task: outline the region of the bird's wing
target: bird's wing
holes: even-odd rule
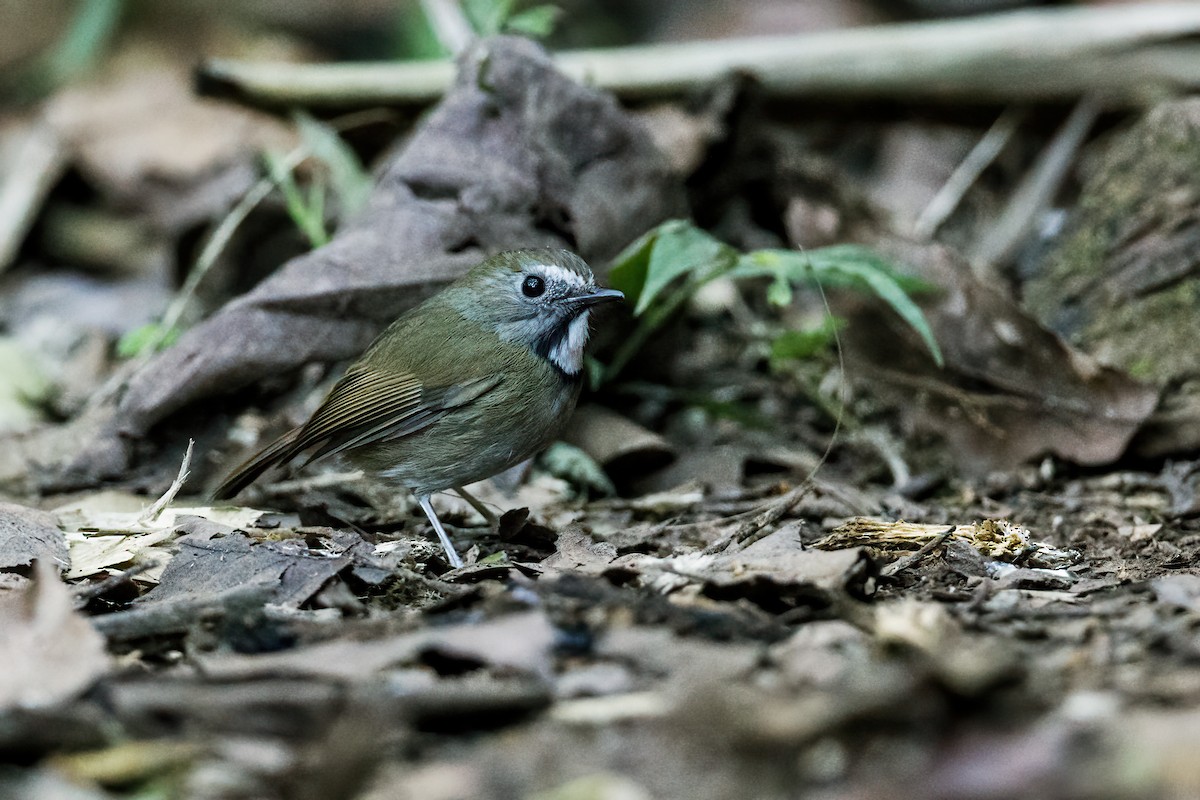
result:
[[[495,388],[502,379],[495,374],[448,386],[432,387],[424,385],[413,374],[367,367],[352,370],[340,379],[306,425],[289,432],[232,472],[213,493],[216,499],[232,497],[273,465],[288,462],[302,452],[319,445],[305,463],[365,444],[393,439],[414,433],[435,422],[450,411],[468,404]]]
[[[339,381],[309,421],[304,425],[291,449],[292,455],[319,444],[306,463],[359,446],[402,437],[416,432],[438,420],[451,410],[468,404],[497,386],[501,379],[496,374],[447,386],[433,387],[422,384],[413,374],[365,368],[348,374]]]

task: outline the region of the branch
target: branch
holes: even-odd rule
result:
[[[856,28],[812,34],[663,44],[565,52],[555,57],[559,68],[571,77],[630,98],[673,95],[710,85],[734,71],[752,74],[770,96],[891,97],[997,103],[1073,99],[1089,93],[1110,104],[1143,104],[1162,92],[1200,88],[1200,46],[1169,42],[1200,33],[1200,3],[1154,3],[1112,7],[1050,8],[962,19]],[[252,103],[270,105],[357,106],[372,104],[424,104],[437,100],[452,81],[455,69],[451,61],[309,65],[212,60],[200,69],[202,91],[239,96]]]

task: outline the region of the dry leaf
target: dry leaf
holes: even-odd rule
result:
[[[146,518],[148,505],[143,497],[113,492],[99,492],[55,509],[70,549],[71,567],[66,577],[70,579],[85,577],[115,568],[125,568],[139,560],[157,560],[159,565],[136,576],[142,583],[157,583],[173,552],[162,545],[172,543],[186,532],[179,530],[180,523],[189,518],[201,518],[232,529],[249,529],[268,512],[248,508],[228,506],[169,507],[153,518]]]
[[[51,706],[69,699],[84,691],[109,669],[104,638],[96,631],[84,616],[74,610],[71,594],[48,562],[38,561],[33,581],[22,587],[0,592],[0,653],[4,653],[4,667],[0,672],[0,710]]]
[[[31,566],[35,560],[46,561],[60,570],[66,570],[70,565],[66,539],[53,514],[13,504],[0,503],[0,570]]]
[[[1159,392],[1124,373],[1101,365],[1045,328],[995,288],[982,283],[951,250],[937,245],[919,246],[893,239],[876,243],[881,250],[912,269],[918,277],[939,288],[937,292],[918,297],[946,361],[944,369],[936,368],[910,330],[860,296],[847,300],[853,317],[843,338],[849,375],[870,385],[871,390],[893,400],[910,427],[946,438],[950,453],[962,470],[975,474],[1014,467],[1034,458],[1050,454],[1080,464],[1101,465],[1117,459],[1157,406]]]

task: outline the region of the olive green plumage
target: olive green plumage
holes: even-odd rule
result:
[[[617,291],[597,289],[590,268],[568,251],[522,250],[494,255],[451,286],[400,317],[347,370],[310,419],[232,472],[214,493],[218,499],[231,497],[271,467],[309,451],[308,461],[339,454],[358,467],[409,488],[417,495],[447,548],[452,565],[458,561],[427,501],[430,494],[487,478],[534,455],[558,434],[578,399],[591,305],[622,297]]]

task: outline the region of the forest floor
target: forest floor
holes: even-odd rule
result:
[[[1103,108],[1063,76],[1066,96],[956,105],[942,97],[797,100],[741,76],[657,101],[626,101],[563,74],[537,44],[506,35],[471,45],[438,103],[279,115],[232,62],[207,62],[197,91],[192,68],[208,52],[177,31],[161,40],[130,35],[98,75],[0,110],[0,210],[0,284],[0,797],[27,800],[449,800],[821,799],[1200,798],[1200,363],[1196,250],[1200,103],[1120,85]],[[497,530],[456,496],[433,498],[468,565],[452,570],[411,497],[334,465],[267,476],[231,505],[213,506],[206,493],[231,466],[309,415],[341,370],[390,320],[494,251],[528,246],[572,248],[630,302],[595,322],[594,375],[564,443],[475,492],[502,516]],[[1200,17],[1183,5],[1162,15],[1163,36],[1192,35]],[[261,58],[253,43],[218,26],[227,52]],[[1124,11],[1094,9],[1111,27]]]

